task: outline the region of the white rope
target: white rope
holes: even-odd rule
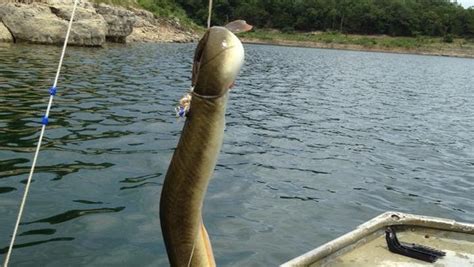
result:
[[[212,7],[212,0],[209,0],[208,18],[207,23],[207,28],[210,28],[211,24]]]
[[[21,204],[19,210],[11,241],[5,259],[4,263],[4,267],[7,267],[9,262],[15,240],[21,219],[22,215],[25,205],[31,182],[37,160],[42,141],[47,123],[43,123],[40,135],[34,156],[32,166],[30,170],[25,189]],[[65,39],[60,59],[57,70],[56,75],[52,89],[55,90],[57,84],[65,53],[67,45],[77,4],[78,4],[79,0],[75,0]],[[44,118],[48,119],[54,96],[54,93],[51,93],[46,111]]]

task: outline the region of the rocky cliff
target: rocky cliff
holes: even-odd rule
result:
[[[145,10],[133,8],[129,10],[132,11],[136,17],[132,32],[126,39],[127,42],[191,42],[199,40],[199,35],[182,27],[178,19],[161,18],[155,16],[150,12]]]
[[[93,46],[102,46],[106,41],[123,43],[127,42],[188,42],[193,41],[198,37],[194,34],[180,27],[179,22],[156,17],[150,12],[139,9],[127,9],[120,7],[103,4],[93,4],[85,0],[80,0],[75,15],[69,41],[70,45]],[[0,0],[0,42],[23,42],[45,44],[59,44],[63,43],[67,29],[69,19],[71,15],[74,0],[65,0],[15,1]]]

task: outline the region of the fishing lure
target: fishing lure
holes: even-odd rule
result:
[[[191,93],[186,93],[179,101],[179,106],[175,107],[176,117],[181,118],[185,118],[185,117],[188,112],[190,108],[191,99],[192,99]],[[192,93],[192,89],[191,87],[191,91]]]

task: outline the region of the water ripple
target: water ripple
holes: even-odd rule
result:
[[[231,94],[227,111],[225,136],[221,154],[206,197],[204,218],[219,266],[266,266],[277,265],[342,234],[383,211],[394,210],[473,221],[474,153],[473,133],[474,125],[474,60],[464,59],[282,47],[246,45],[246,62]],[[12,264],[19,265],[84,266],[124,265],[165,266],[167,261],[159,226],[159,197],[165,173],[183,124],[174,117],[173,107],[189,86],[194,44],[145,44],[129,46],[110,46],[103,49],[72,47],[68,50],[23,220]],[[0,244],[7,245],[39,134],[41,118],[48,102],[48,91],[55,73],[60,47],[24,45],[0,46],[0,204]]]

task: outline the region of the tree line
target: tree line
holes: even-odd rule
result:
[[[279,29],[285,32],[298,31],[335,31],[353,34],[384,34],[392,36],[416,36],[420,35],[435,36],[455,36],[474,37],[474,8],[465,9],[460,5],[449,0],[214,0],[212,25],[223,25],[227,22],[236,19],[243,19],[259,28],[272,28]],[[208,9],[208,0],[177,0],[176,3],[197,23],[204,25],[207,19]]]

